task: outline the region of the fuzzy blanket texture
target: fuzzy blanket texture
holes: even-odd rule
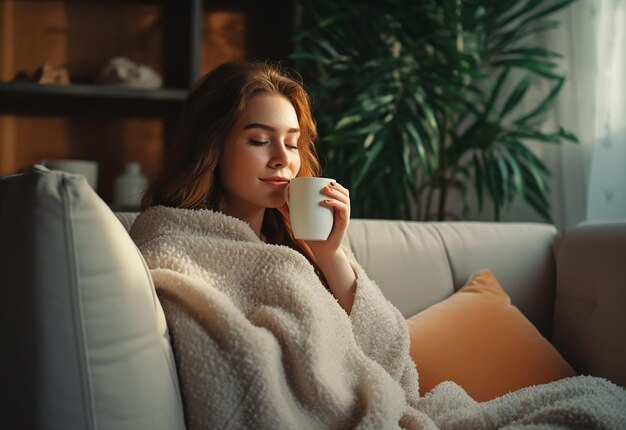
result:
[[[409,337],[404,317],[386,298],[349,253],[358,280],[353,308],[349,316],[319,280],[309,262],[299,253],[285,246],[268,245],[258,239],[249,225],[238,219],[213,211],[153,207],[139,215],[130,232],[147,262],[166,315],[177,364],[188,429],[376,429],[571,428],[626,428],[626,391],[604,379],[582,376],[524,389],[484,403],[475,402],[459,385],[445,381],[423,397],[418,393],[418,373],[409,355]]]

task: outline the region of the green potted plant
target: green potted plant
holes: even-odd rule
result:
[[[574,0],[382,0],[353,3],[333,0],[300,0],[302,22],[296,37],[297,51],[292,55],[310,88],[322,141],[320,146],[328,174],[351,188],[354,216],[431,220],[460,219],[448,209],[450,190],[460,191],[467,214],[469,192],[474,191],[481,212],[486,198],[491,200],[496,221],[515,196],[520,196],[547,221],[551,221],[546,179],[549,174],[547,167],[528,147],[529,140],[559,145],[563,141],[577,142],[576,136],[561,128],[551,131],[542,129],[545,117],[566,79],[556,71],[558,53],[528,43],[531,34],[556,28],[559,23],[548,17],[571,4]],[[550,86],[547,96],[530,108],[520,112],[520,103],[535,80],[542,80]]]

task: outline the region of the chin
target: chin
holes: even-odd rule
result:
[[[265,202],[265,207],[268,208],[279,208],[283,206],[287,203],[287,200],[286,195],[276,195],[276,194],[272,196],[268,196],[268,197]]]
[[[271,198],[266,200],[264,206],[267,208],[272,208],[274,209],[279,208],[285,205],[286,203],[286,199],[281,197],[279,198]]]

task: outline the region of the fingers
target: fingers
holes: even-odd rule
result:
[[[326,207],[334,209],[335,216],[339,218],[344,222],[348,220],[350,216],[350,211],[349,206],[344,203],[337,200],[333,200],[327,199],[329,200],[324,200],[321,204]]]
[[[349,205],[350,201],[349,196],[349,190],[345,188],[341,185],[335,182],[333,182],[324,187],[323,192],[326,195],[330,197],[338,200],[344,203]]]
[[[331,183],[323,189],[323,193],[330,198],[325,200],[320,203],[324,206],[335,209],[335,214],[345,221],[349,220],[350,214],[350,205],[349,190],[348,190],[339,184],[335,183]]]

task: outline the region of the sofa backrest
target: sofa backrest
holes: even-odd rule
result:
[[[175,365],[163,312],[141,255],[128,235],[107,206],[88,185],[83,177],[34,166],[25,173],[0,179],[0,265],[2,297],[0,315],[0,381],[0,416],[2,428],[53,429],[129,429],[184,429],[184,421]]]
[[[387,298],[408,317],[444,299],[463,286],[473,274],[483,268],[489,268],[510,296],[512,301],[547,338],[550,334],[554,302],[555,282],[555,264],[552,247],[558,230],[553,225],[534,223],[459,222],[415,222],[407,221],[355,220],[351,222],[346,240],[358,260],[372,279],[377,282]]]
[[[557,231],[553,225],[534,223],[455,222],[420,222],[352,219],[345,241],[369,276],[376,281],[387,298],[408,317],[444,299],[464,285],[471,275],[484,267],[491,270],[511,297],[512,302],[525,314],[546,337],[550,336],[555,292],[555,265],[552,248]],[[128,231],[137,213],[115,213]]]

